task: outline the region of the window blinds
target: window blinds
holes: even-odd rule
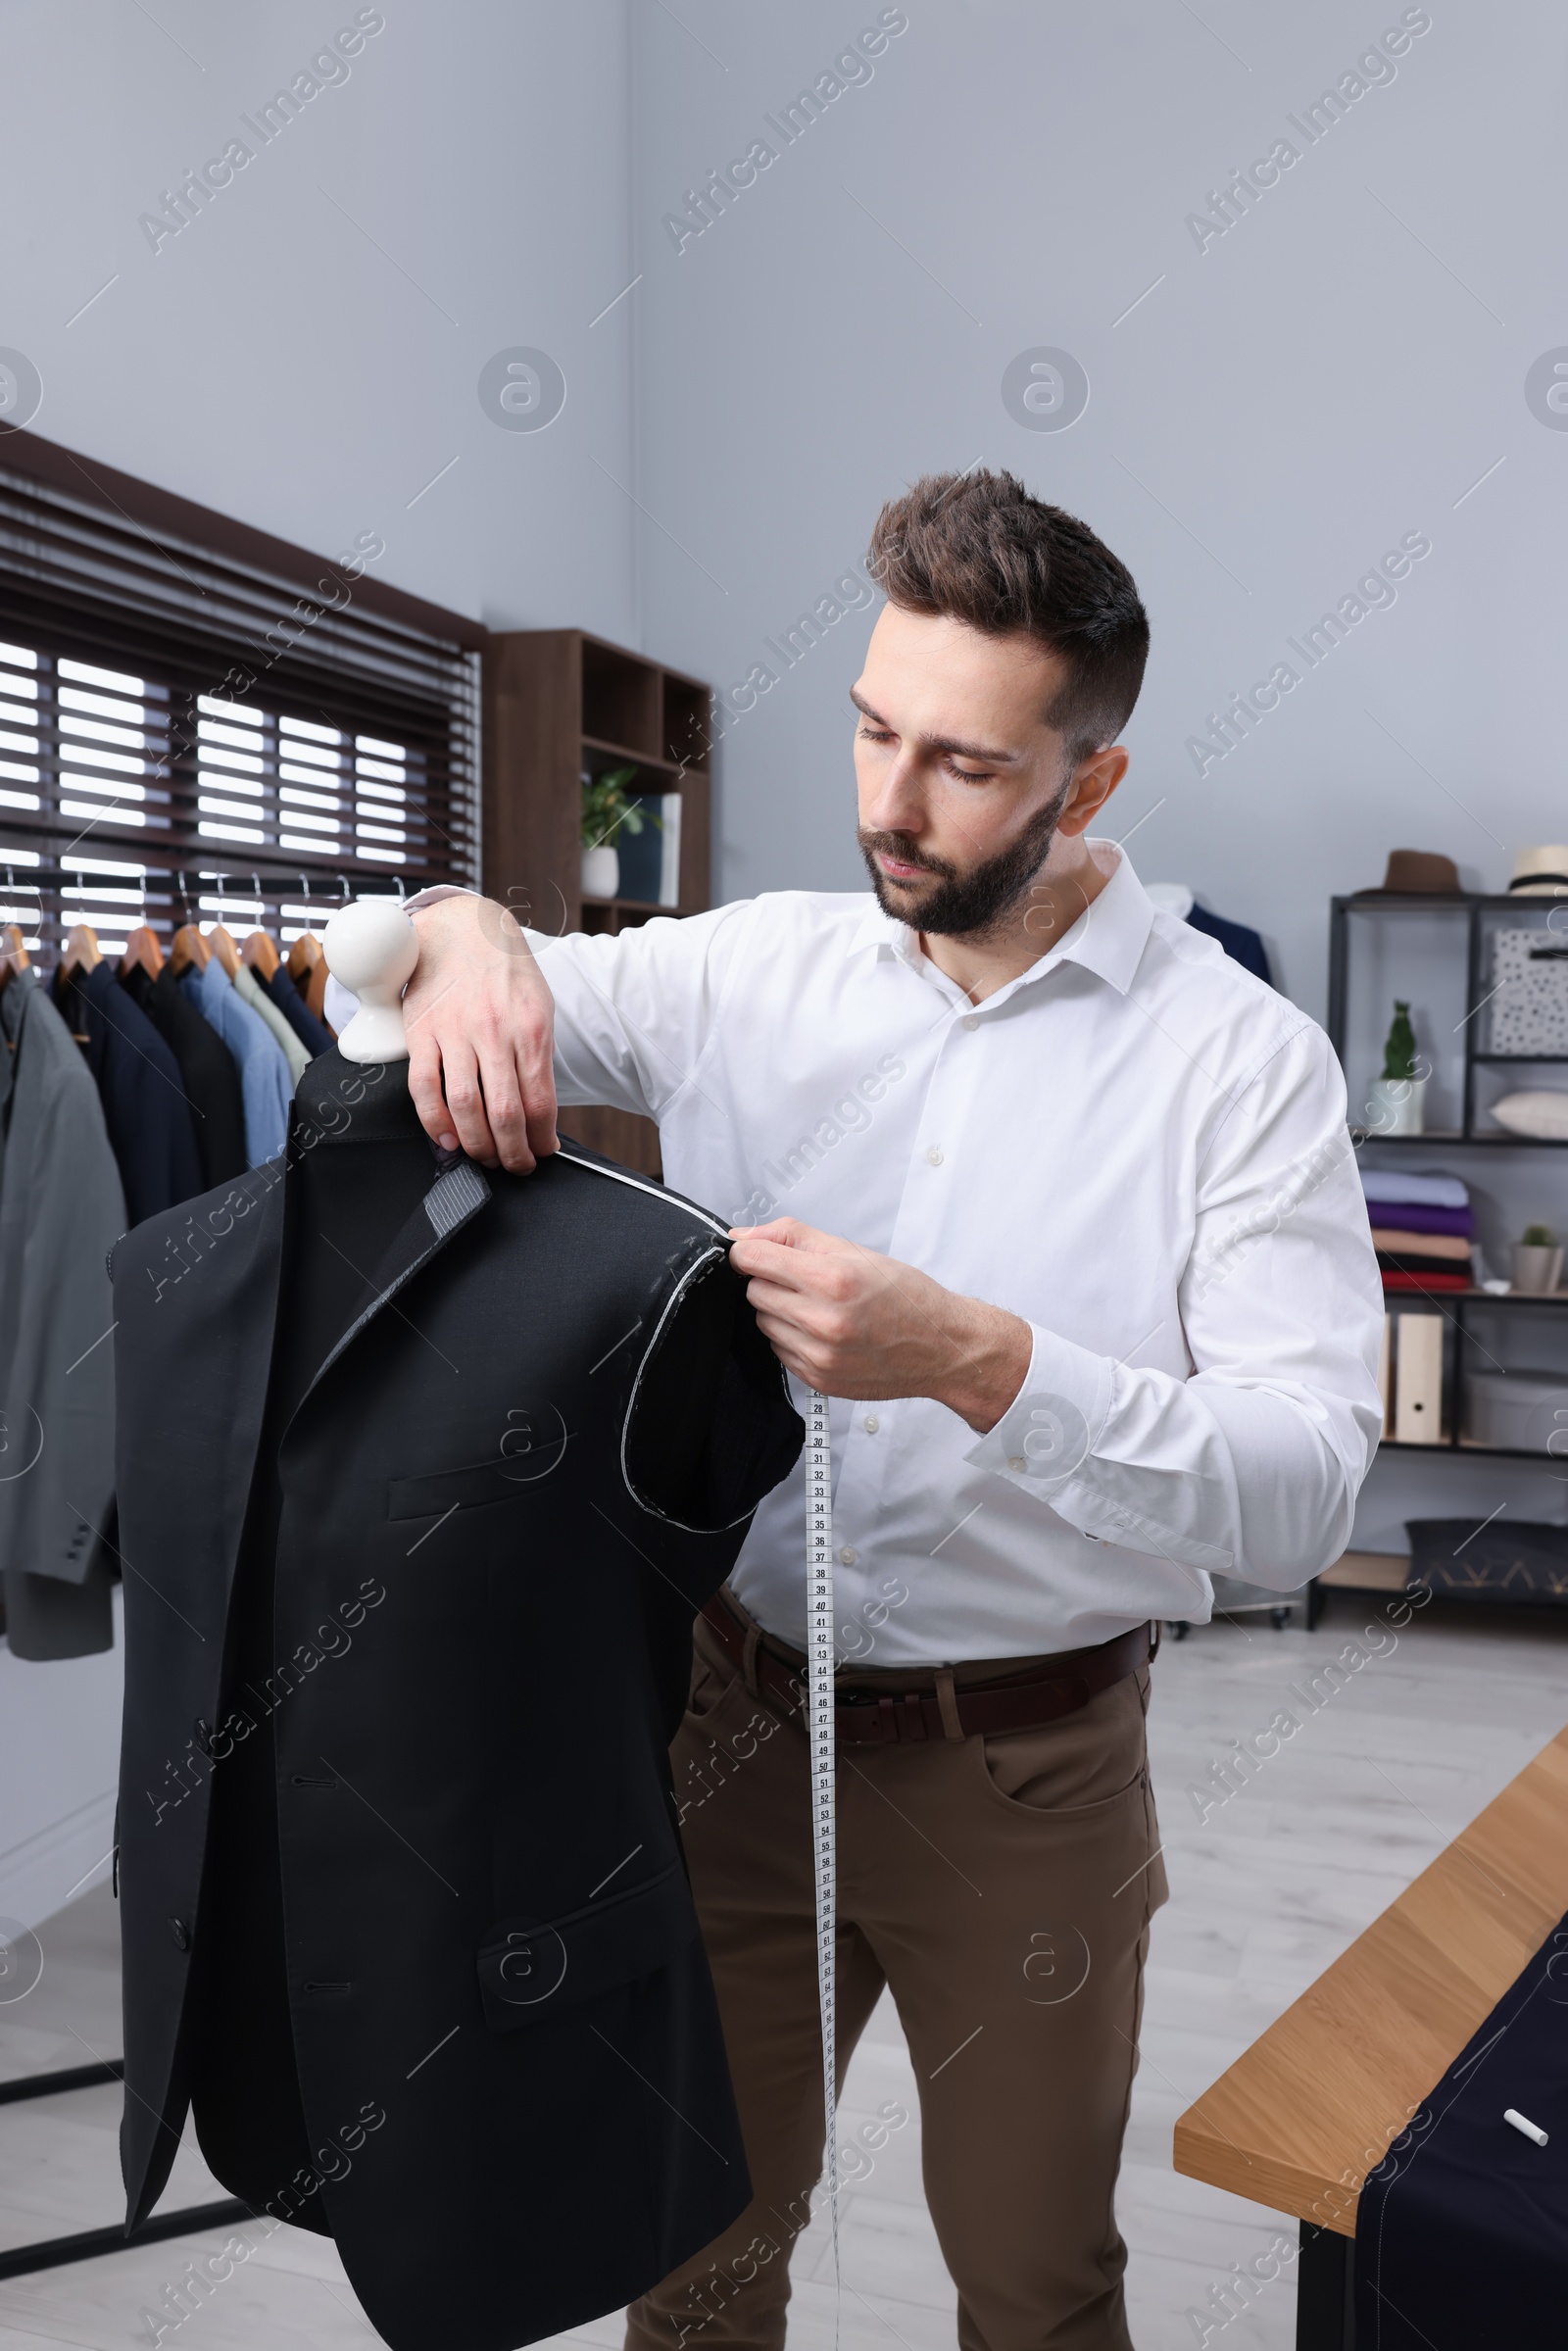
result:
[[[360,581],[382,548],[370,532],[306,586],[0,466],[0,920],[20,920],[29,946],[49,951],[74,920],[91,921],[107,953],[140,920],[167,932],[185,919],[263,920],[266,907],[281,912],[284,933],[318,922],[343,896],[478,877],[478,655],[367,607]]]

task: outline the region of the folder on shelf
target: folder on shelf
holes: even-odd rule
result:
[[[1400,1313],[1396,1318],[1395,1440],[1399,1444],[1434,1445],[1442,1443],[1442,1412],[1444,1322],[1437,1314]]]

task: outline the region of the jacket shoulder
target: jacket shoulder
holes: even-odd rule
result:
[[[759,1328],[744,1279],[729,1265],[729,1227],[710,1211],[645,1175],[627,1169],[568,1138],[562,1139],[560,1177],[578,1182],[604,1181],[632,1219],[645,1227],[660,1258],[645,1346],[633,1375],[622,1425],[621,1471],[628,1495],[640,1508],[688,1534],[721,1534],[745,1525],[762,1497],[792,1467],[805,1437],[782,1367]]]
[[[656,1178],[626,1168],[569,1137],[562,1137],[558,1157],[571,1167],[583,1169],[643,1197],[669,1214],[682,1220],[691,1233],[708,1235],[727,1242],[729,1228],[710,1211],[665,1186]]]

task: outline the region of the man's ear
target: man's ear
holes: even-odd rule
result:
[[[1124,747],[1113,746],[1092,755],[1075,768],[1057,830],[1070,839],[1081,835],[1120,783],[1130,763],[1130,755]]]

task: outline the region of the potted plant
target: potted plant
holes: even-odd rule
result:
[[[614,843],[622,829],[635,836],[649,823],[662,830],[662,818],[628,795],[627,789],[638,773],[634,765],[623,765],[593,775],[584,770],[581,780],[581,889],[587,897],[614,899],[619,889],[619,857]]]
[[[1395,1000],[1394,1017],[1386,1044],[1383,1075],[1372,1085],[1367,1110],[1371,1131],[1383,1136],[1419,1135],[1424,1131],[1424,1097],[1428,1076],[1418,1073],[1417,1052],[1408,1001]]]
[[[1526,1227],[1522,1240],[1512,1247],[1512,1286],[1517,1291],[1529,1294],[1548,1294],[1558,1289],[1562,1268],[1564,1251],[1550,1229],[1543,1224],[1532,1224]]]

